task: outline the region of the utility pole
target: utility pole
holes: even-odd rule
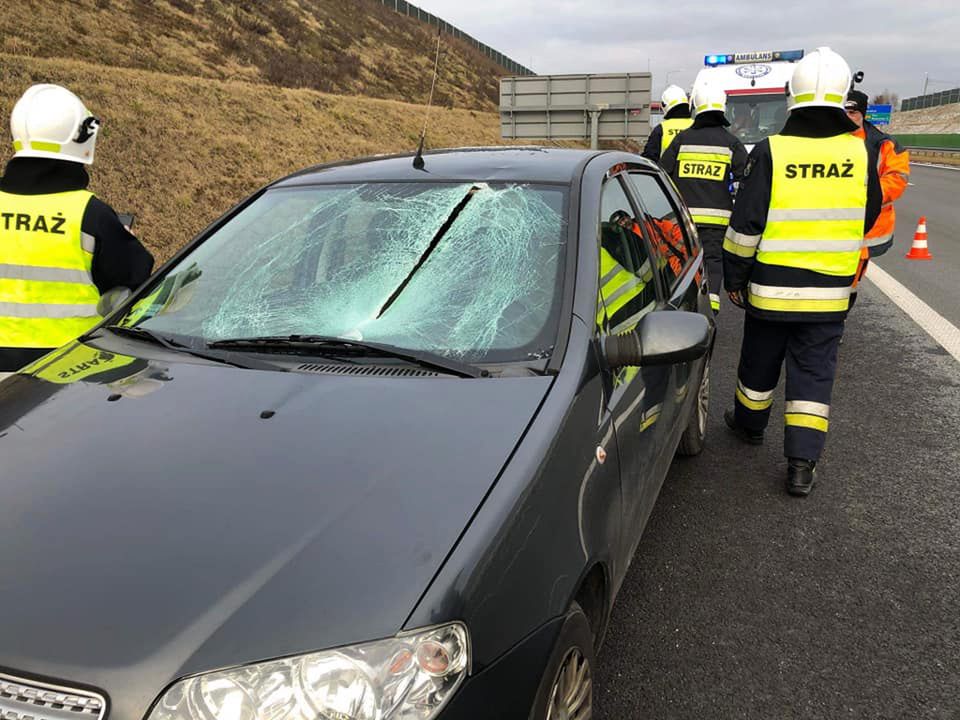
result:
[[[926,95],[927,93],[928,79],[928,73],[925,73],[924,82],[922,91],[921,95]]]

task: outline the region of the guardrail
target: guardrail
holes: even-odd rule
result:
[[[904,146],[911,152],[911,160],[928,161],[939,162],[952,165],[960,165],[960,149],[951,149],[911,146]]]

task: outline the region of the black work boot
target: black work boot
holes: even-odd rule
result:
[[[724,419],[727,425],[742,442],[753,445],[762,445],[764,436],[763,432],[758,432],[747,429],[736,421],[734,410],[728,410],[724,412]]]
[[[788,458],[787,479],[787,483],[786,488],[788,493],[795,496],[808,496],[816,482],[815,461],[811,461],[797,458]]]

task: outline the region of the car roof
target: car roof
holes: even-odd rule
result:
[[[397,181],[518,181],[568,184],[578,177],[587,161],[606,151],[561,148],[504,146],[434,150],[424,153],[425,168],[419,171],[413,167],[414,153],[386,156],[376,156],[311,167],[274,183],[275,188],[316,184]]]

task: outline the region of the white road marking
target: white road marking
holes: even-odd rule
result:
[[[960,166],[949,165],[929,163],[917,162],[911,161],[910,165],[916,165],[922,167],[927,167],[943,169],[954,170],[960,170]]]
[[[870,263],[866,276],[875,285],[891,300],[906,313],[929,335],[960,363],[960,330],[948,320],[937,312],[875,263]]]

